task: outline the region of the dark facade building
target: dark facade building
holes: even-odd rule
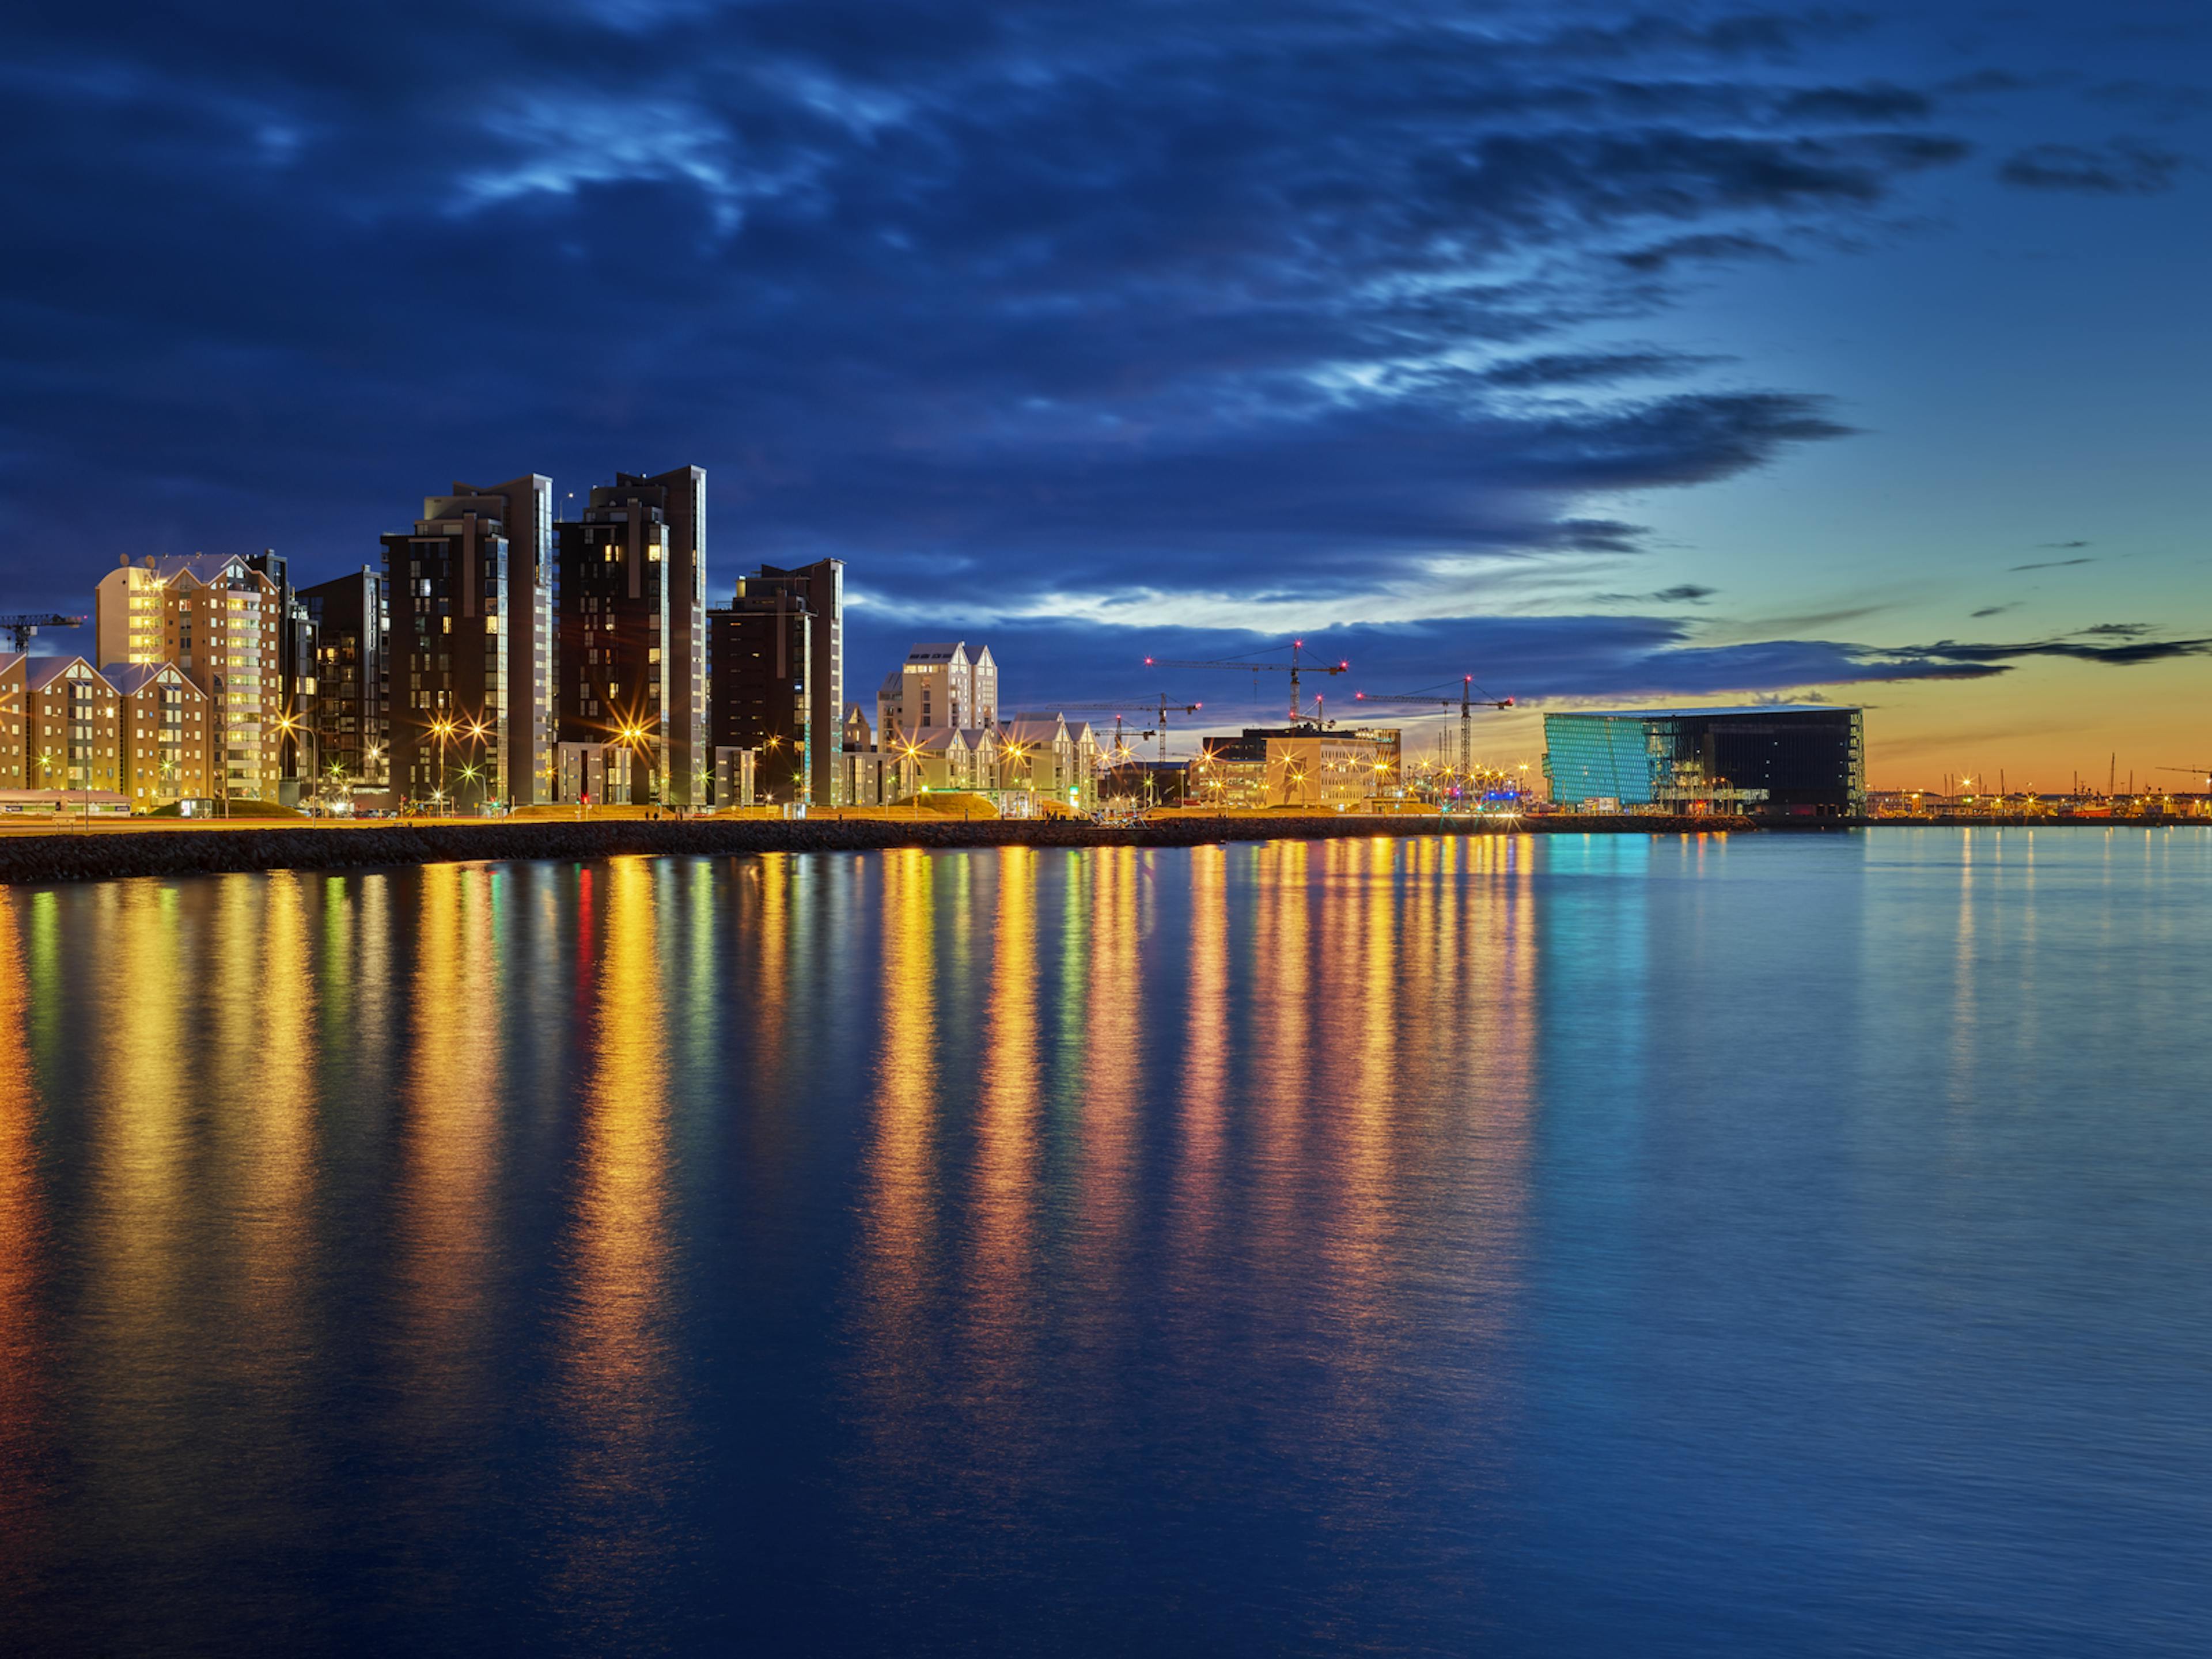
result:
[[[839,732],[845,714],[842,623],[842,561],[826,559],[790,570],[763,563],[757,575],[743,579],[737,588],[741,599],[787,591],[802,603],[811,619],[806,678],[809,727],[820,739],[810,747],[810,799],[817,805],[848,805],[842,798],[842,770],[838,761],[839,743],[831,735]]]
[[[1107,767],[1097,777],[1097,797],[1101,803],[1116,806],[1127,803],[1139,807],[1182,805],[1193,793],[1186,762],[1126,757]]]
[[[517,805],[554,799],[553,614],[556,577],[551,479],[533,472],[494,486],[475,487],[456,481],[451,495],[426,502],[425,517],[443,520],[472,510],[501,522],[507,544],[503,621],[506,634],[507,699],[506,708],[507,798]]]
[[[388,624],[385,576],[376,567],[363,565],[357,573],[299,590],[299,598],[314,629],[316,641],[315,762],[335,787],[356,793],[385,791],[391,781],[386,710],[387,691],[385,644]]]
[[[624,743],[649,759],[631,772],[634,799],[702,805],[709,792],[712,764],[707,720],[707,631],[704,593],[705,474],[699,467],[687,467],[651,477],[617,473],[615,484],[593,487],[582,519],[556,526],[556,725],[559,743]]]
[[[624,799],[633,804],[670,799],[672,746],[670,743],[672,539],[661,502],[666,492],[618,473],[617,485],[593,487],[582,518],[556,526],[558,617],[556,735],[561,744],[618,744],[630,754]]]
[[[496,509],[481,498],[430,498],[412,531],[382,537],[389,628],[386,635],[389,757],[392,787],[404,800],[469,808],[508,799],[507,575],[508,542]]]
[[[313,738],[317,694],[316,644],[310,615],[289,580],[287,559],[266,549],[262,554],[245,556],[243,563],[266,577],[276,591],[275,614],[277,652],[276,735],[281,795],[293,798],[304,780],[312,787]]]
[[[1863,709],[1817,704],[1547,714],[1545,772],[1554,803],[1630,811],[1725,811],[1765,816],[1858,816],[1865,811]]]
[[[814,619],[804,599],[787,586],[772,583],[764,591],[749,578],[740,581],[731,609],[708,611],[711,702],[710,730],[713,747],[756,750],[755,796],[763,801],[813,801],[817,757],[809,665],[814,660]],[[840,727],[834,723],[823,735],[822,746],[836,751]]]

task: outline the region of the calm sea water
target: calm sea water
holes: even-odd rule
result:
[[[524,864],[0,890],[0,1641],[17,1651],[900,1651],[1847,1655],[2197,1654],[2212,1643],[2212,835],[2075,830],[1441,842]]]

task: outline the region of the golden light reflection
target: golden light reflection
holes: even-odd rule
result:
[[[927,1437],[920,1423],[939,1392],[934,1385],[943,1356],[935,1345],[928,1307],[942,1279],[933,1217],[939,1179],[939,1024],[937,1010],[937,936],[933,910],[935,860],[918,848],[884,854],[881,910],[884,984],[897,989],[883,1010],[868,1148],[863,1159],[858,1309],[858,1372],[874,1455],[887,1468],[897,1468],[913,1458]]]
[[[469,1431],[492,1408],[488,1378],[497,1335],[489,1319],[495,1266],[492,1201],[497,1164],[497,1105],[503,1083],[500,1035],[503,979],[493,927],[489,874],[481,866],[425,865],[417,876],[416,962],[412,988],[412,1038],[405,1076],[398,1214],[410,1327],[404,1352],[419,1371],[410,1399],[434,1444]]]
[[[193,1026],[205,972],[184,956],[187,928],[178,890],[155,880],[120,883],[96,896],[105,912],[95,918],[115,958],[132,965],[103,986],[97,1006],[106,1040],[97,1046],[93,1075],[92,1201],[87,1210],[92,1265],[82,1318],[92,1336],[84,1355],[81,1407],[96,1428],[91,1442],[102,1452],[84,1475],[88,1486],[133,1516],[149,1540],[164,1523],[145,1508],[136,1479],[149,1461],[190,1470],[210,1452],[191,1424],[164,1407],[189,1390],[206,1358],[190,1279],[189,1174],[194,1167],[190,1060],[203,1040]]]
[[[252,1328],[253,1365],[260,1387],[272,1389],[283,1372],[296,1370],[309,1346],[305,1325],[314,1158],[313,1108],[317,1091],[313,969],[303,880],[294,872],[278,870],[240,889],[227,884],[219,901],[223,958],[235,968],[222,978],[220,1024],[240,1021],[250,1033],[244,1051],[252,1064],[217,1089],[229,1121],[217,1127],[232,1167],[223,1184],[244,1198],[234,1216],[239,1235],[226,1255],[239,1264],[240,1310]],[[234,1016],[228,1007],[234,1000],[248,1003],[248,1012]]]
[[[617,1520],[652,1478],[653,1456],[671,1421],[668,1070],[659,897],[651,860],[620,857],[605,867],[604,936],[592,985],[594,1006],[578,1157],[579,1188],[568,1251],[568,1292],[562,1339],[562,1406],[571,1422],[571,1523],[563,1544],[568,1572],[600,1596],[625,1596],[632,1569],[653,1545]]]
[[[780,1084],[787,1060],[785,1034],[787,1024],[788,981],[794,860],[788,854],[763,854],[744,865],[745,878],[752,884],[757,905],[756,927],[757,977],[754,995],[760,1010],[753,1034],[753,1061],[764,1088],[773,1090]]]
[[[1076,1122],[1078,1254],[1085,1302],[1093,1310],[1119,1308],[1121,1297],[1121,1270],[1127,1248],[1139,1134],[1139,1061],[1145,1047],[1138,898],[1142,864],[1136,848],[1121,847],[1094,849],[1082,855],[1077,867],[1088,880],[1089,949],[1087,959],[1066,969],[1085,986],[1085,1041],[1081,1047],[1080,1110]]]
[[[46,1237],[46,1221],[37,1182],[36,1094],[32,1086],[19,916],[8,889],[0,885],[0,1558],[16,1566],[0,1565],[0,1596],[27,1589],[19,1572],[29,1560],[43,1498],[35,1459],[46,1417],[46,1387],[40,1373],[36,1297]]]
[[[1024,846],[1000,848],[995,872],[996,908],[991,956],[991,986],[981,1056],[974,1231],[976,1319],[981,1325],[1009,1339],[1019,1322],[1036,1202],[1038,1105],[1036,914],[1036,854]]]
[[[1327,945],[1314,936],[1310,902],[1311,846],[1305,842],[1274,842],[1258,848],[1253,864],[1254,902],[1251,978],[1253,1213],[1257,1248],[1272,1254],[1294,1247],[1300,1183],[1305,1175],[1307,1111],[1314,1098],[1314,958]]]
[[[1201,1275],[1217,1223],[1223,1171],[1224,1121],[1232,1028],[1229,995],[1227,852],[1218,844],[1192,848],[1189,857],[1190,917],[1189,972],[1181,1059],[1181,1103],[1173,1214],[1179,1236],[1176,1255],[1179,1277],[1186,1288],[1194,1288]]]

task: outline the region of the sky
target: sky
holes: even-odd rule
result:
[[[1729,5],[825,0],[424,0],[200,8],[16,0],[0,27],[10,125],[0,309],[0,608],[88,610],[91,585],[121,556],[277,549],[307,581],[356,567],[448,483],[548,472],[562,498],[625,471],[708,471],[710,603],[759,562],[848,561],[848,696],[863,699],[915,639],[988,641],[1011,708],[1157,697],[1206,703],[1193,732],[1275,711],[1283,676],[1142,667],[1143,658],[1283,660],[1291,637],[1352,667],[1308,692],[1484,690],[1519,704],[1482,726],[1486,758],[1533,759],[1541,709],[1770,698],[1863,703],[1877,787],[2002,772],[2010,788],[2212,763],[2212,598],[2203,496],[2212,368],[2212,18],[2199,3]]]

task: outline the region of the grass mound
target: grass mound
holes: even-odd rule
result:
[[[274,819],[294,820],[303,819],[305,815],[299,811],[274,803],[252,799],[234,799],[229,804],[227,816],[232,821],[245,819]],[[149,817],[179,818],[184,817],[179,804],[173,803],[151,810],[144,815]],[[227,814],[218,806],[204,816],[214,821],[221,821]],[[196,821],[203,815],[194,814]]]
[[[981,795],[962,792],[929,792],[896,802],[896,811],[890,816],[913,816],[918,799],[921,815],[934,815],[966,820],[995,819],[999,813],[991,800]]]

